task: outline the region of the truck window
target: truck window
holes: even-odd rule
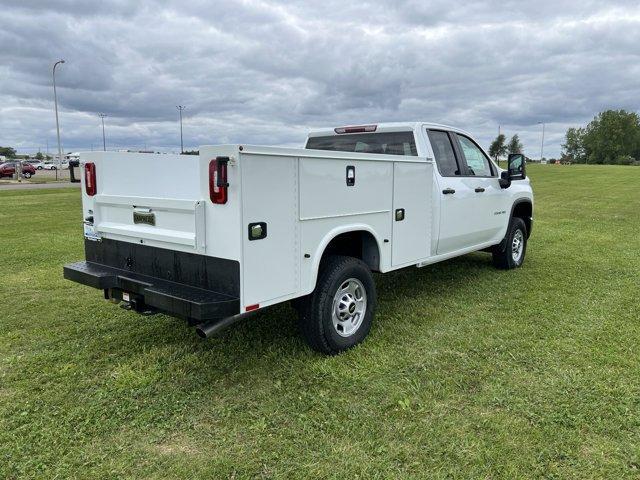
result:
[[[338,151],[413,156],[417,156],[415,140],[413,132],[379,132],[381,133],[349,134],[345,134],[315,137],[309,137],[305,148],[309,149]]]
[[[442,176],[456,176],[460,175],[460,170],[457,163],[453,147],[451,141],[447,132],[434,130],[429,130],[428,134],[438,168]]]
[[[474,176],[482,176],[489,177],[493,175],[489,161],[480,148],[469,138],[459,134],[456,135],[460,143],[461,149],[470,174]]]

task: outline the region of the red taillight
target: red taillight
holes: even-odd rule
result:
[[[229,159],[228,157],[217,157],[216,159],[211,161],[209,165],[209,181],[210,198],[213,204],[226,204],[228,197],[228,189],[227,166]]]
[[[84,167],[85,179],[85,188],[87,196],[94,196],[97,190],[96,181],[96,172],[94,163],[86,163]]]
[[[339,127],[334,129],[336,134],[355,133],[364,133],[375,132],[377,128],[377,125],[367,125],[363,126],[357,126]]]
[[[248,312],[253,311],[259,309],[259,304],[254,304],[245,307],[245,311]]]

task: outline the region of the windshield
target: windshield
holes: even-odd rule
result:
[[[416,146],[413,132],[382,132],[380,133],[346,134],[316,137],[310,137],[307,142],[306,148],[310,149],[381,154],[417,156]]]

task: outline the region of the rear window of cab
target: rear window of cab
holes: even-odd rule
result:
[[[306,149],[310,149],[378,154],[417,156],[416,144],[413,132],[408,131],[406,132],[391,132],[369,133],[344,134],[314,137],[309,138],[306,145]]]

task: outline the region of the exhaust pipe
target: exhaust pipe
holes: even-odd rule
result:
[[[203,338],[208,338],[216,334],[239,321],[240,321],[254,314],[256,312],[248,312],[221,319],[213,320],[199,324],[195,327],[197,335]]]

